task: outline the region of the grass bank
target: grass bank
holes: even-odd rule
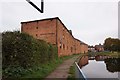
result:
[[[69,75],[70,74],[67,79],[68,80],[75,80],[75,64],[74,64],[70,67],[69,71]]]
[[[89,52],[88,55],[89,56],[91,57],[99,55],[108,56],[120,58],[120,52]]]
[[[38,70],[35,70],[28,74],[27,74],[21,78],[27,79],[28,78],[34,78],[43,79],[48,75],[59,66],[62,62],[75,56],[80,56],[78,55],[70,55],[72,56],[67,56],[61,57],[57,59],[46,64],[45,64],[38,66],[37,65]]]
[[[62,63],[64,62],[62,61],[64,61],[71,58],[75,56],[79,56],[79,54],[77,55],[73,55],[61,57],[49,62],[45,64],[39,65],[35,67],[32,68],[31,71],[23,73],[24,75],[21,77],[13,77],[7,78],[4,80],[17,80],[15,79],[20,80],[42,80],[47,76],[53,71]]]

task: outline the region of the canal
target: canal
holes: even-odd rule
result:
[[[79,60],[78,65],[81,70],[80,70],[86,79],[93,78],[107,78],[105,79],[110,78],[108,79],[112,78],[110,79],[116,79],[117,80],[118,78],[118,72],[120,72],[120,58],[114,58],[107,56],[98,56],[92,57],[84,56]]]

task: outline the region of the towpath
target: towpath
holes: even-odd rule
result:
[[[69,70],[70,68],[73,64],[78,57],[79,59],[79,55],[78,55],[76,56],[75,56],[67,60],[66,60],[60,65],[51,73],[46,77],[46,79],[49,78],[67,78],[69,75]]]

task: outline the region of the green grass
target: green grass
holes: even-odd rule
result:
[[[27,70],[29,72],[22,73],[25,74],[21,76],[23,77],[17,77],[17,80],[42,80],[47,76],[53,71],[62,63],[64,62],[62,61],[64,61],[71,58],[75,56],[79,56],[79,54],[76,54],[74,55],[61,57],[53,60],[51,61],[47,61],[49,62],[41,65],[40,65],[32,67],[29,71]],[[11,78],[9,78],[7,79],[16,80],[16,78],[14,77]],[[71,72],[75,72],[74,71],[74,69],[73,68],[70,69],[73,69],[72,71],[70,71],[70,75],[71,73],[74,74],[74,73]]]
[[[67,79],[68,80],[74,80],[75,76],[75,64],[71,66],[69,70],[69,74],[70,74]]]
[[[23,76],[23,78],[44,78],[46,76],[55,69],[58,65],[62,63],[62,60],[61,59],[57,59],[53,61],[45,64],[40,65],[36,68],[38,68],[38,70],[31,71],[33,72],[30,74],[26,74],[28,75]]]
[[[31,72],[33,73],[29,73],[22,77],[25,78],[37,78],[42,79],[46,77],[48,75],[54,70],[64,61],[75,56],[79,56],[77,55],[70,55],[72,56],[67,56],[61,57],[55,60],[45,64],[37,66],[37,69],[39,70],[35,70]]]
[[[120,58],[120,52],[90,52],[89,51],[88,56],[95,56],[99,55],[108,56]]]

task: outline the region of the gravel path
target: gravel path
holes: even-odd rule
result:
[[[71,66],[72,66],[75,61],[79,56],[75,56],[71,58],[67,60],[66,60],[60,65],[51,73],[45,78],[67,78],[69,75],[69,70]]]

